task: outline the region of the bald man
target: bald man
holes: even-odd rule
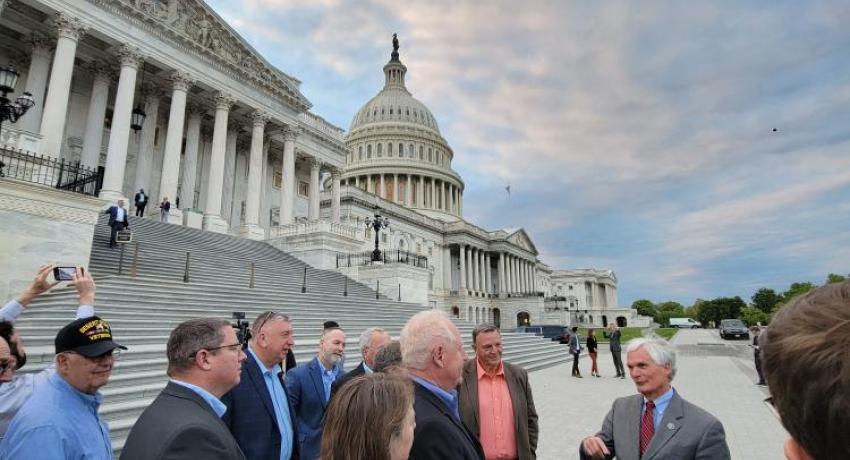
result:
[[[9,344],[0,336],[0,383],[6,383],[11,381],[13,376],[12,370],[14,367],[10,352]]]

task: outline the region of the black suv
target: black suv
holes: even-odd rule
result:
[[[745,324],[740,319],[725,319],[721,320],[719,332],[721,339],[729,339],[731,338],[749,340],[749,333]]]
[[[529,326],[521,326],[516,328],[513,332],[531,333],[562,343],[568,343],[569,337],[568,327],[559,325],[533,325]]]

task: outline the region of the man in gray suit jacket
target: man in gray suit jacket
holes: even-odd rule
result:
[[[627,349],[627,363],[632,377],[640,394],[617,399],[605,419],[600,432],[583,440],[580,449],[580,459],[659,460],[730,460],[730,454],[721,422],[704,410],[686,401],[677,394],[671,384],[676,372],[674,349],[665,340],[640,338],[629,342]]]
[[[180,324],[172,331],[167,346],[169,383],[157,398],[142,414],[130,432],[121,454],[121,460],[210,459],[246,459],[221,417],[227,408],[219,399],[241,380],[241,363],[247,358],[229,322],[215,319],[193,319]]]
[[[460,414],[464,423],[480,441],[485,453],[485,458],[511,458],[519,460],[535,460],[538,437],[538,419],[526,370],[518,366],[502,361],[502,344],[500,330],[495,325],[483,324],[473,328],[473,346],[476,356],[465,363],[463,369],[463,379],[458,396]],[[509,436],[498,436],[511,429],[515,441],[513,445],[496,441]],[[509,395],[508,401],[504,401],[500,404],[494,402],[502,399],[492,397],[505,393]],[[500,412],[508,407],[512,408],[512,413],[504,417],[499,417]],[[489,411],[486,415],[481,412],[481,400]]]

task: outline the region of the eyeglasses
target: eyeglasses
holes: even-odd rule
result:
[[[89,361],[96,362],[100,362],[110,358],[114,360],[118,360],[121,355],[121,350],[116,348],[98,356],[92,357],[87,356],[73,351],[68,351],[64,353],[73,354],[81,356]]]
[[[0,360],[0,374],[1,374],[5,373],[8,369],[12,368],[11,360],[7,359],[3,359],[5,360]]]
[[[228,345],[224,345],[216,347],[208,348],[204,348],[204,350],[211,351],[213,351],[221,349],[229,349],[233,351],[237,351],[239,349],[244,345],[238,341],[237,343]]]
[[[273,311],[267,311],[260,314],[255,321],[256,328],[254,328],[257,332],[261,331],[263,326],[268,322],[274,318],[279,318],[285,321],[289,321],[289,316],[285,314]]]

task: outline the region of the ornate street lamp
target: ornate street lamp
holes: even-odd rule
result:
[[[142,129],[143,124],[146,117],[146,114],[142,108],[141,105],[137,105],[131,112],[131,122],[130,126],[133,131],[137,132]],[[145,62],[143,62],[142,74],[141,83],[139,86],[140,88],[144,88]]]
[[[13,92],[18,81],[19,73],[12,67],[0,68],[0,133],[2,133],[2,123],[8,120],[13,124],[30,109],[36,103],[31,93],[25,92],[19,96],[12,102],[7,96],[8,93]]]
[[[389,226],[389,219],[382,217],[379,213],[379,208],[375,207],[375,211],[374,218],[367,217],[365,221],[366,228],[372,228],[375,232],[375,248],[370,259],[373,261],[382,261],[381,252],[379,249],[379,234],[380,230]]]

